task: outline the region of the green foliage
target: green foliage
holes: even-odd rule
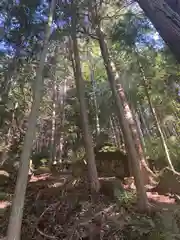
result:
[[[126,238],[124,239],[134,239],[141,240],[145,239],[152,240],[156,239],[157,240],[165,240],[167,235],[167,233],[165,234],[161,228],[163,226],[159,223],[157,226],[157,220],[155,216],[155,218],[151,218],[145,215],[142,215],[134,214],[129,221],[127,228],[126,227],[123,231],[123,233]]]
[[[12,195],[5,193],[7,192],[0,192],[0,201],[10,200],[11,196]]]
[[[46,166],[48,164],[49,160],[49,153],[46,151],[42,152],[36,153],[32,155],[32,164],[33,164],[35,169],[40,168],[38,167]]]
[[[151,234],[151,232],[155,227],[155,225],[151,218],[150,218],[146,216],[138,216],[136,217],[134,218],[136,219],[132,219],[131,223],[132,227],[132,231],[137,233],[138,231],[139,237],[143,237],[142,236],[147,234]]]
[[[137,43],[139,44],[143,42],[147,43],[148,42],[146,39],[147,34],[151,33],[152,35],[153,30],[149,22],[145,17],[142,12],[138,14],[131,11],[126,12],[121,19],[115,25],[112,32],[112,40],[115,42],[120,44],[120,48],[123,50],[128,48],[128,50],[132,52]]]
[[[127,209],[132,207],[132,203],[133,205],[136,201],[136,196],[135,192],[129,192],[122,189],[116,188],[114,190],[114,195],[116,198],[119,206],[123,206],[123,207],[127,208]]]

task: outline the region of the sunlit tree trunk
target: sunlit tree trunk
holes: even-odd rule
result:
[[[21,236],[21,228],[23,212],[25,196],[28,177],[29,168],[30,162],[29,160],[34,139],[36,130],[36,123],[38,115],[40,104],[42,94],[43,82],[43,72],[46,55],[48,50],[48,46],[51,28],[56,1],[52,0],[50,8],[49,18],[45,34],[45,38],[43,48],[41,55],[36,77],[36,85],[35,98],[31,110],[28,122],[28,128],[25,137],[24,144],[21,155],[20,160],[20,167],[18,175],[12,207],[9,222],[7,234],[7,240],[20,240]]]
[[[62,112],[61,99],[61,94],[60,92],[61,84],[57,83],[56,86],[56,117],[55,126],[54,141],[53,148],[54,162],[52,163],[57,164],[60,157],[60,145],[61,129],[62,117],[61,110]]]
[[[61,110],[60,112],[61,116],[60,117],[61,119],[60,124],[61,122],[60,131],[59,145],[59,149],[58,162],[61,163],[62,161],[62,157],[64,142],[64,136],[65,138],[64,134],[65,118],[65,100],[67,89],[67,79],[65,79],[63,83],[62,91],[60,91],[60,106]]]
[[[91,49],[87,49],[88,51],[87,50],[87,55],[89,62],[90,75],[90,79],[92,86],[92,91],[93,89],[92,95],[93,93],[93,100],[95,109],[95,113],[96,129],[96,140],[100,133],[100,126],[99,119],[98,110],[98,106],[96,96],[96,83],[94,75],[94,67],[92,62]]]
[[[120,150],[122,148],[123,140],[121,134],[121,129],[119,125],[119,121],[117,117],[118,116],[112,116],[112,122],[114,129],[117,140],[117,145],[119,148]]]
[[[135,123],[138,136],[141,143],[142,148],[145,155],[146,150],[145,152],[145,145],[144,136],[141,128],[141,124],[139,118],[139,116],[137,110],[136,111],[132,104],[131,103],[131,107],[130,107],[134,122]]]
[[[58,83],[57,82],[58,77],[56,73],[57,71],[58,58],[60,53],[60,50],[59,46],[56,46],[54,50],[54,55],[50,61],[50,63],[52,67],[51,72],[52,72],[51,76],[52,80],[52,116],[51,135],[50,154],[50,159],[49,164],[50,168],[52,164],[55,163],[56,163],[57,153],[57,147],[56,149],[57,143],[61,140],[57,139],[58,133],[58,123],[57,125],[58,120],[62,118],[63,115],[61,111],[60,112],[60,113],[58,117],[59,108],[62,108],[61,103],[60,101],[60,107],[59,104],[59,92],[60,92]]]
[[[133,137],[136,148],[140,161],[141,167],[141,171],[143,175],[144,180],[147,184],[148,183],[149,177],[148,175],[153,176],[155,176],[151,170],[149,168],[146,163],[142,147],[141,143],[137,129],[136,123],[134,119],[130,108],[128,104],[127,100],[125,96],[124,89],[123,89],[120,84],[118,89],[121,100],[124,106],[124,110],[126,118],[129,124],[130,128],[132,132]]]
[[[142,122],[142,125],[145,127],[141,128],[144,130],[142,130],[145,136],[146,134],[150,140],[151,138],[151,134],[149,130],[149,127],[146,122],[146,118],[144,116],[144,111],[142,110],[144,110],[139,102],[138,106],[138,110],[140,118]]]
[[[77,93],[80,105],[80,112],[82,128],[86,152],[88,165],[88,171],[90,183],[91,188],[92,192],[98,192],[100,188],[100,186],[95,160],[94,151],[91,133],[90,134],[89,127],[89,123],[88,118],[87,107],[85,101],[85,92],[84,81],[82,75],[81,69],[79,52],[77,39],[76,32],[77,20],[76,11],[76,7],[73,3],[72,6],[72,14],[73,12],[72,24],[71,33],[74,57],[74,61],[72,61],[75,79],[76,83]]]
[[[52,119],[51,123],[52,121],[51,132],[51,136],[50,157],[49,166],[52,167],[50,166],[54,163],[56,156],[56,146],[55,139],[56,123],[56,106],[57,108],[56,103],[57,99],[56,98],[57,92],[56,94],[57,89],[56,80],[55,78],[53,81],[53,87],[52,92],[53,90],[52,96],[53,94],[52,99]]]
[[[93,96],[95,111],[96,128],[96,138],[99,136],[100,132],[100,125],[99,121],[98,108],[96,96],[96,88],[95,84],[96,85],[94,77],[94,69],[93,71],[92,66],[90,66],[90,77],[92,85],[93,91]]]
[[[139,116],[137,112],[134,112],[135,121],[136,121],[137,128],[141,142],[141,143],[143,147],[144,153],[146,153],[146,146],[143,133],[141,128],[141,124],[139,118]]]
[[[123,135],[119,120],[117,116],[115,118],[116,128],[117,126],[117,132],[120,144],[120,148],[124,151],[125,151],[125,147]]]
[[[137,55],[137,60],[139,64],[139,67],[143,82],[145,92],[149,105],[151,112],[152,115],[155,121],[156,128],[157,128],[160,139],[165,152],[167,162],[169,167],[174,171],[176,171],[175,170],[172,164],[169,152],[164,135],[162,130],[158,119],[157,116],[156,112],[154,108],[149,94],[147,85],[148,83],[143,68],[141,64],[138,60],[138,53]]]
[[[113,117],[110,117],[110,122],[111,136],[114,142],[115,146],[119,147],[120,149],[120,145],[118,141],[118,135],[117,137],[115,126],[113,122]]]
[[[103,31],[101,29],[99,21],[94,9],[91,4],[91,9],[90,9],[93,22],[96,23],[94,26],[99,43],[104,63],[107,73],[108,79],[113,96],[114,97],[117,108],[117,112],[119,120],[121,124],[126,147],[129,158],[132,168],[135,180],[135,185],[136,183],[138,201],[139,209],[143,211],[145,211],[149,208],[148,201],[143,181],[142,174],[141,176],[140,164],[136,150],[134,145],[134,141],[132,137],[131,131],[128,124],[126,117],[125,118],[124,108],[116,88],[116,78],[114,72],[113,74],[112,64],[110,58],[110,57],[105,39]]]

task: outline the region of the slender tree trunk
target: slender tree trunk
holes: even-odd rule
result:
[[[96,140],[100,133],[100,125],[99,121],[98,108],[96,96],[96,92],[95,94],[96,90],[95,83],[94,74],[94,70],[92,69],[92,65],[90,68],[90,75],[93,91],[93,97],[95,110],[96,130]]]
[[[132,132],[133,137],[137,152],[140,160],[141,168],[141,172],[143,176],[145,183],[148,183],[149,181],[149,175],[155,177],[154,173],[150,170],[146,163],[142,147],[141,143],[137,129],[136,123],[134,119],[130,108],[127,102],[125,95],[124,90],[119,83],[119,94],[122,102],[124,106],[124,110],[126,118],[129,124],[130,128]]]
[[[154,108],[149,94],[147,86],[147,82],[148,80],[146,78],[143,68],[141,64],[138,60],[138,53],[137,55],[137,60],[139,64],[139,68],[141,73],[144,87],[146,96],[148,101],[151,112],[152,115],[155,121],[155,124],[158,131],[159,136],[161,140],[161,142],[165,152],[166,158],[169,168],[171,168],[174,172],[175,170],[172,164],[169,152],[164,135],[163,133],[159,122]]]
[[[118,141],[118,139],[115,128],[113,121],[113,117],[110,117],[110,121],[111,135],[114,142],[115,146],[120,148]]]
[[[64,133],[65,117],[65,100],[67,89],[67,79],[65,79],[64,82],[63,86],[62,93],[60,93],[60,98],[61,98],[60,102],[61,112],[61,123],[60,130],[59,147],[59,151],[58,162],[62,163],[62,156],[64,141]]]
[[[42,93],[43,81],[43,76],[42,78],[43,73],[44,65],[45,60],[48,49],[48,45],[49,41],[50,33],[56,1],[52,0],[51,3],[49,18],[46,30],[44,44],[42,52],[40,59],[39,66],[37,70],[36,81],[36,86],[35,99],[32,105],[32,107],[28,122],[28,128],[25,137],[24,144],[20,160],[20,167],[17,180],[15,191],[10,218],[8,227],[7,236],[7,240],[20,240],[22,219],[24,204],[28,175],[30,162],[29,159],[35,135],[36,130],[36,123],[39,110]]]
[[[121,128],[119,120],[117,116],[115,116],[115,120],[114,118],[116,124],[117,132],[117,133],[119,137],[119,141],[120,143],[121,149],[125,151],[124,146],[124,140]]]
[[[180,7],[179,0],[136,0],[137,4],[138,3],[159,33],[171,50],[179,62],[180,60],[180,11]]]
[[[54,55],[51,60],[50,63],[52,66],[52,72],[51,77],[53,82],[52,85],[52,124],[51,143],[50,150],[50,157],[49,166],[51,167],[53,163],[58,163],[56,162],[57,158],[57,149],[56,147],[58,141],[59,143],[59,139],[57,139],[58,133],[57,125],[59,108],[59,98],[58,100],[59,94],[59,87],[57,81],[58,77],[57,74],[57,70],[58,58],[60,53],[59,49],[60,50],[59,46],[56,46],[54,50]],[[61,118],[63,114],[62,115],[60,110],[60,114],[59,118]],[[61,103],[60,104],[60,108],[62,108]],[[61,129],[58,131],[61,132]]]
[[[141,127],[140,119],[139,118],[138,112],[131,104],[131,110],[135,124],[136,124],[136,127],[139,139],[140,139],[141,145],[145,156],[145,154],[146,150],[144,138],[143,133]]]
[[[164,135],[161,129],[161,127],[156,114],[155,110],[151,104],[150,107],[154,120],[155,118],[155,123],[161,140],[161,142],[165,152],[166,158],[169,168],[171,168],[174,172],[175,170],[172,164],[168,148],[166,142]],[[148,102],[150,99],[149,97],[149,99]]]
[[[120,131],[121,131],[120,127],[118,126],[119,122],[119,121],[116,116],[112,116],[112,122],[114,129],[115,134],[117,139],[117,145],[119,148],[120,150],[122,147],[123,140],[122,140]]]
[[[167,126],[162,126],[162,123],[160,123],[161,128],[166,142],[167,140],[171,135],[169,130]]]
[[[177,130],[177,125],[174,121],[174,123],[172,123],[172,129],[173,135],[176,135],[174,136],[179,137]]]
[[[58,83],[56,87],[56,118],[55,128],[54,145],[54,150],[53,148],[54,154],[54,164],[57,164],[59,162],[60,156],[60,142],[62,127],[62,112],[63,108],[61,104],[62,104],[62,99],[60,90],[61,86],[61,82],[60,84]]]
[[[143,125],[144,125],[144,129],[146,130],[143,131],[145,136],[147,133],[148,138],[151,139],[151,134],[149,128],[149,127],[146,122],[146,118],[144,117],[144,113],[142,112],[144,112],[140,103],[139,104],[139,109],[138,107],[139,115],[141,120]]]
[[[95,114],[96,126],[96,140],[99,135],[100,133],[100,126],[99,119],[98,110],[98,106],[96,96],[96,83],[94,75],[94,67],[92,63],[91,58],[92,58],[90,49],[86,49],[89,51],[87,51],[87,55],[89,62],[90,76],[90,80],[92,85],[93,93],[93,98],[95,110]]]
[[[52,99],[52,120],[51,133],[51,137],[50,152],[50,156],[49,167],[51,167],[55,160],[56,153],[55,152],[56,147],[54,146],[56,146],[55,139],[56,122],[56,100],[57,102],[56,95],[57,95],[56,93],[57,89],[56,80],[55,78],[53,81],[53,91],[52,96],[53,94]]]
[[[50,58],[51,70],[52,88],[52,113],[51,128],[51,132],[50,149],[50,158],[48,164],[50,168],[51,168],[53,164],[56,160],[56,137],[55,139],[56,131],[56,126],[57,116],[56,112],[57,108],[57,79],[56,75],[57,65],[57,59],[59,55],[59,49],[56,45],[54,51],[54,56]]]
[[[137,127],[137,128],[141,142],[141,143],[143,147],[144,153],[148,152],[146,150],[146,146],[143,133],[141,128],[141,124],[139,118],[139,116],[137,112],[134,112],[135,119]]]
[[[96,30],[96,34],[98,38],[102,56],[103,58],[107,73],[109,82],[113,96],[114,97],[117,108],[117,112],[119,120],[121,124],[126,147],[130,162],[133,170],[137,191],[137,195],[139,207],[140,210],[145,211],[149,208],[148,203],[148,201],[145,189],[143,182],[143,179],[141,174],[140,165],[132,136],[127,120],[124,114],[124,109],[119,96],[116,89],[116,78],[113,72],[113,71],[107,46],[104,35],[99,24],[98,26],[96,22],[95,28]],[[94,11],[91,7],[92,19],[97,20],[97,18],[95,14],[94,15]]]
[[[77,22],[76,24],[77,19],[76,12],[76,7],[72,5],[73,11],[72,28],[71,32],[72,36],[72,41],[74,56],[74,61],[72,61],[74,72],[78,97],[80,105],[80,113],[82,121],[82,128],[84,140],[88,163],[88,171],[90,183],[91,188],[92,192],[97,192],[100,190],[100,186],[95,160],[94,151],[93,146],[92,137],[89,130],[89,126],[87,108],[85,101],[85,92],[84,81],[82,76],[78,46],[76,34],[76,30]]]

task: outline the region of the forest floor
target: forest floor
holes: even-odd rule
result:
[[[124,186],[125,191],[117,190],[115,194],[119,196],[115,199],[103,194],[99,195],[95,200],[91,198],[85,183],[85,179],[74,179],[68,175],[56,176],[48,174],[43,174],[31,177],[27,189],[24,213],[22,229],[22,240],[28,240],[32,239],[41,240],[45,239],[80,240],[93,240],[140,239],[158,240],[163,239],[180,239],[180,205],[176,202],[175,198],[163,195],[147,190],[149,201],[153,206],[158,206],[158,210],[154,212],[150,215],[138,213],[137,209],[133,185]],[[13,185],[5,187],[4,194],[1,189],[0,204],[0,239],[4,237],[6,233],[11,203],[14,190]]]

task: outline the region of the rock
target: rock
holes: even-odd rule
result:
[[[124,190],[122,183],[119,179],[115,178],[103,178],[101,179],[100,180],[100,186],[101,184],[100,192],[104,194],[106,196],[113,200],[116,200],[116,197],[115,190],[125,191]]]
[[[95,152],[95,158],[99,174],[106,174],[102,176],[105,176],[110,177],[115,176],[121,178],[128,177],[130,176],[130,172],[129,168],[128,159],[127,155],[126,155],[122,152],[118,150],[110,152],[111,151],[103,152]]]
[[[119,151],[114,151],[116,152],[96,152],[95,156],[96,164],[99,176],[102,177],[116,177],[122,179],[130,176],[130,174],[127,156],[123,153]],[[73,176],[78,177],[78,176],[87,175],[87,163],[84,161],[80,161],[80,160],[71,164],[72,172]]]
[[[153,189],[154,192],[158,192],[160,194],[166,194],[168,193],[180,195],[180,174],[177,172],[172,171],[172,170],[167,167],[162,170],[159,176],[159,182],[157,186]]]
[[[99,146],[101,147],[96,147],[94,148],[95,158],[98,174],[99,177],[115,177],[122,180],[127,177],[132,177],[132,171],[130,171],[129,163],[128,160],[128,156],[122,151],[115,149],[111,148],[108,146]],[[79,160],[69,165],[71,165],[70,169],[72,169],[72,175],[75,177],[84,176],[82,175],[87,175],[87,171],[88,167],[86,162],[85,164],[85,161]],[[145,164],[141,164],[141,170],[143,175],[144,183],[147,184],[151,183],[154,176],[151,176],[153,172],[148,172],[146,167],[145,169]]]
[[[38,175],[46,173],[51,173],[51,172],[50,168],[46,167],[39,167],[38,169],[34,171],[34,175]]]

